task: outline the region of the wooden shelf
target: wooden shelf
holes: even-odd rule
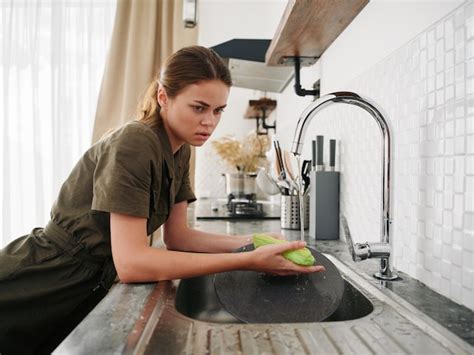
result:
[[[274,109],[275,109],[278,101],[266,98],[263,98],[258,100],[249,100],[249,105],[244,116],[246,118],[250,119],[263,118],[263,113],[265,110],[265,118],[269,116]]]
[[[317,60],[339,35],[352,21],[367,4],[369,0],[289,0],[274,37],[266,53],[266,64],[270,66],[284,66],[293,65],[293,61],[284,58],[297,56],[302,58],[301,65],[313,65]]]

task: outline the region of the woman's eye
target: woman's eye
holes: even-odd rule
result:
[[[220,108],[215,110],[215,114],[219,114],[224,112],[224,108]]]
[[[204,111],[205,109],[205,107],[203,106],[196,105],[194,106],[193,107],[196,112],[200,112],[199,113]]]

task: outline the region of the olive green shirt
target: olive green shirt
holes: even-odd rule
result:
[[[111,257],[110,234],[110,212],[147,218],[147,232],[149,236],[166,221],[174,204],[183,201],[193,202],[196,198],[191,188],[189,177],[190,146],[184,145],[173,155],[167,134],[161,121],[155,129],[141,122],[133,121],[105,136],[88,150],[78,162],[63,185],[51,211],[51,220],[71,235],[78,242],[82,242],[92,255]]]

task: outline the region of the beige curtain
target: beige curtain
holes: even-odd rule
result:
[[[112,39],[98,101],[93,134],[93,144],[107,131],[120,126],[132,119],[138,102],[149,84],[157,72],[163,60],[178,49],[197,43],[197,28],[185,28],[182,19],[182,8],[183,0],[118,0]],[[191,160],[191,181],[194,186],[194,170],[195,162],[193,149]]]

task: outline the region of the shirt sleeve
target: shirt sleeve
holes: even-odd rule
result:
[[[93,198],[91,207],[93,210],[125,214],[149,219],[150,211],[150,196],[153,164],[153,138],[141,130],[134,127],[126,127],[112,134],[109,139],[103,142],[103,148],[99,153],[93,179]]]
[[[175,199],[175,203],[186,201],[190,203],[196,201],[196,197],[192,189],[190,181],[189,172],[190,166],[189,168],[189,163],[191,151],[188,146],[184,156],[184,174],[182,179],[182,183],[179,190],[176,195]]]

